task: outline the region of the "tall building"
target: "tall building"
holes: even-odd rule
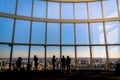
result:
[[[51,70],[52,68],[52,58],[54,54],[57,60],[55,69],[61,69],[60,59],[64,54],[65,58],[68,56],[71,58],[71,69],[90,69],[111,70],[115,70],[116,63],[119,63],[120,53],[120,0],[0,0],[0,71],[8,69],[12,70],[14,69],[16,65],[16,61],[18,57],[22,57],[22,65],[26,68],[27,64],[31,64],[32,66],[31,70],[34,70],[33,61],[32,61],[35,54],[39,58],[38,63],[38,70]],[[3,64],[4,61],[4,66]]]

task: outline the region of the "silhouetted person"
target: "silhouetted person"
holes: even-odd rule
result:
[[[62,70],[64,71],[65,69],[65,60],[64,56],[62,56],[61,61]]]
[[[35,54],[33,60],[34,60],[35,72],[37,70],[38,62],[38,58]]]
[[[55,70],[55,65],[56,59],[54,54],[52,60],[53,70]]]
[[[23,58],[19,57],[16,62],[16,64],[17,70],[21,70],[22,59]]]
[[[115,69],[116,73],[119,73],[120,75],[120,63],[118,62],[117,61]]]
[[[66,61],[67,68],[67,72],[70,72],[70,66],[71,60],[68,55]]]

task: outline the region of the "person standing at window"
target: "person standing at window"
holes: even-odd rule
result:
[[[33,60],[34,60],[35,72],[37,70],[38,62],[38,58],[35,54]]]
[[[65,60],[64,56],[62,56],[61,61],[62,71],[66,70],[65,69]]]
[[[23,58],[19,57],[16,62],[17,71],[21,70],[22,59]]]
[[[53,70],[55,70],[55,67],[56,59],[54,54],[52,60]]]
[[[68,55],[66,61],[67,68],[67,72],[70,72],[70,68],[71,58],[70,59]]]

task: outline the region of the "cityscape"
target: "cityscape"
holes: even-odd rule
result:
[[[75,58],[71,58],[71,62],[70,67],[71,65],[71,71],[73,68],[73,70],[77,69],[75,70],[83,69],[87,69],[85,70],[89,69],[93,69],[106,70],[107,68],[107,64],[106,66],[107,62],[105,61],[108,61],[104,58],[94,58],[92,61],[92,68],[90,65],[90,58],[78,58],[76,62],[77,64],[76,66],[75,62]],[[0,58],[0,71],[4,71],[9,70],[9,58]],[[109,66],[110,70],[114,71],[115,69],[116,63],[118,63],[119,59],[117,58],[110,58],[109,62]],[[38,63],[37,71],[38,69],[38,71],[43,70],[45,69],[45,59],[43,58],[39,58]],[[46,70],[52,70],[52,58],[46,58],[46,66]],[[22,63],[21,67],[25,69],[26,70],[27,70],[28,58],[24,58],[22,59]],[[11,62],[12,62],[11,66],[11,70],[17,69],[16,68],[16,62],[17,58],[13,58]],[[55,69],[58,70],[62,69],[60,68],[61,64],[60,65],[60,60],[61,59],[57,58],[56,65]],[[34,72],[35,68],[33,58],[30,58],[30,62],[31,66],[30,70],[33,70]]]

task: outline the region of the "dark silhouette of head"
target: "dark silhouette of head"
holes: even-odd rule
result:
[[[33,56],[36,57],[36,55]]]
[[[53,55],[53,58],[55,58],[55,55]]]
[[[66,57],[69,58],[69,56]]]

